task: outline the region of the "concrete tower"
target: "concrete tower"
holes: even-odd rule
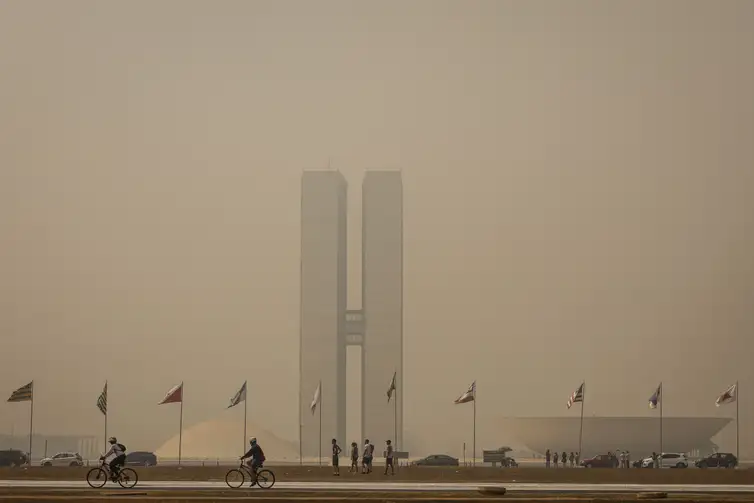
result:
[[[402,181],[400,171],[368,171],[364,179],[362,190],[362,310],[347,310],[347,287],[347,183],[338,171],[306,171],[302,177],[301,224],[300,403],[302,451],[305,457],[318,456],[319,414],[311,414],[309,409],[317,383],[322,382],[322,454],[328,457],[330,440],[335,437],[343,445],[355,439],[346,439],[346,346],[359,346],[362,351],[362,434],[378,446],[387,439],[393,439],[397,447],[402,447],[403,413],[402,338],[403,235],[402,212]],[[397,402],[388,404],[386,393],[394,372],[397,372]]]

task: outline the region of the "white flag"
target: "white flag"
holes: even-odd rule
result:
[[[717,398],[715,404],[719,407],[720,405],[735,402],[737,399],[737,384],[733,384]]]
[[[316,408],[319,404],[321,399],[321,381],[315,391],[313,399],[311,403],[310,408],[313,415],[316,409]]]
[[[230,401],[229,409],[241,403],[246,401],[247,389],[247,382],[244,382],[242,386]]]

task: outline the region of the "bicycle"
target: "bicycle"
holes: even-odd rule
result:
[[[263,468],[258,470],[255,475],[245,463],[241,462],[240,467],[236,469],[232,469],[227,472],[225,479],[226,483],[231,489],[235,489],[239,488],[244,484],[246,480],[253,481],[262,489],[269,489],[275,484],[275,475],[271,470]]]
[[[109,464],[102,460],[100,466],[96,468],[92,468],[87,474],[87,482],[90,487],[95,488],[101,488],[110,480],[117,483],[122,487],[128,489],[135,487],[138,481],[138,475],[133,469],[124,467],[119,469],[115,479],[113,480]]]

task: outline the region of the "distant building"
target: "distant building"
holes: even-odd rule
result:
[[[305,457],[317,455],[320,447],[324,456],[333,437],[344,443],[358,439],[346,439],[346,346],[359,346],[362,352],[361,432],[376,444],[394,438],[397,429],[396,447],[400,448],[402,439],[403,409],[402,347],[403,299],[403,201],[401,172],[395,171],[368,171],[362,182],[362,310],[347,310],[347,181],[338,171],[305,171],[302,177],[301,214],[300,386],[301,441]],[[314,390],[322,381],[322,445],[318,447],[319,417],[309,412]],[[397,372],[397,415],[392,403],[388,404],[386,393],[394,372]]]
[[[618,449],[631,451],[634,459],[660,450],[660,417],[584,417],[583,423],[582,458]],[[548,449],[556,451],[577,451],[579,446],[579,417],[528,417],[524,418],[504,418],[501,422],[501,430],[505,433],[505,437],[523,444],[536,453],[543,454]],[[731,418],[703,417],[664,417],[662,447],[665,452],[693,452],[710,453],[718,447],[710,440],[730,422]]]

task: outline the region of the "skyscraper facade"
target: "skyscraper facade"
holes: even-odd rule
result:
[[[402,336],[403,229],[402,220],[402,183],[400,171],[368,171],[364,179],[362,190],[362,309],[347,310],[347,182],[337,171],[306,171],[302,177],[301,212],[300,395],[301,443],[304,456],[327,455],[329,442],[333,438],[344,444],[358,439],[346,439],[346,346],[358,346],[362,349],[361,432],[375,443],[391,439],[401,446],[403,421]],[[318,445],[320,428],[319,413],[311,414],[309,410],[314,393],[320,382],[322,446]],[[397,376],[395,402],[388,403],[386,391],[395,372]]]

